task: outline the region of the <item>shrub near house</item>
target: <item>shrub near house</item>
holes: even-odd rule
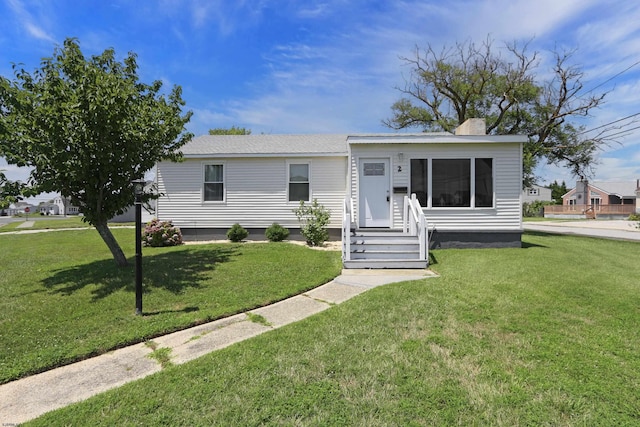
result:
[[[174,226],[171,221],[159,221],[158,219],[154,219],[146,224],[141,236],[143,245],[152,247],[175,246],[182,244],[182,235],[179,228]]]

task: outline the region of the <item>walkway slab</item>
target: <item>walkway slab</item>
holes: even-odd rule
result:
[[[274,327],[280,327],[298,321],[327,309],[332,305],[318,301],[303,295],[299,295],[268,306],[253,310],[251,312],[262,316]]]
[[[304,294],[309,297],[322,302],[326,302],[330,304],[339,304],[353,297],[362,293],[367,290],[367,288],[343,284],[333,281],[329,283],[314,289]]]
[[[25,221],[15,227],[18,228],[30,228],[34,226],[35,224],[35,222],[33,221]]]
[[[160,365],[147,356],[153,351],[144,344],[136,344],[110,353],[12,382],[0,387],[0,421],[5,425],[22,423],[48,412],[88,398],[97,394],[147,376],[160,370]]]
[[[190,340],[178,344],[168,345],[167,341],[164,337],[153,340],[159,345],[159,348],[166,347],[171,347],[170,361],[176,364],[182,364],[205,355],[213,351],[227,347],[233,344],[253,337],[273,329],[273,328],[250,321],[246,315],[242,314],[245,320],[229,323],[224,326],[208,330],[203,330],[201,335],[194,335]]]
[[[370,269],[366,270],[360,269],[344,269],[341,275],[337,277],[334,281],[339,284],[346,284],[352,286],[361,286],[367,288],[371,288],[383,285],[400,282],[418,280],[435,277],[439,276],[432,271],[427,269]]]

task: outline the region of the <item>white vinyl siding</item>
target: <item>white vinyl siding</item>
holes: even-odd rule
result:
[[[157,202],[157,215],[160,220],[172,220],[178,227],[199,228],[227,228],[237,222],[246,228],[266,228],[276,221],[286,228],[299,228],[299,223],[292,210],[297,206],[297,202],[288,202],[288,163],[306,163],[302,161],[277,157],[260,158],[224,158],[224,171],[225,203],[204,202],[202,198],[202,164],[217,164],[216,160],[186,160],[180,163],[160,162],[157,167],[158,190],[161,195]],[[311,196],[331,211],[331,228],[339,228],[341,224],[342,206],[346,189],[346,157],[320,157],[307,161],[314,166],[309,168],[312,188]]]
[[[352,176],[350,186],[351,196],[357,201],[358,194],[357,159],[361,157],[386,156],[392,158],[392,187],[410,187],[410,167],[411,159],[461,159],[488,158],[492,159],[493,178],[493,206],[477,208],[450,207],[430,208],[423,206],[430,229],[458,231],[468,231],[521,230],[521,205],[520,200],[522,189],[521,150],[519,143],[434,143],[432,144],[352,144],[351,149],[350,167]],[[403,193],[392,195],[393,209],[393,221],[392,228],[402,228]]]

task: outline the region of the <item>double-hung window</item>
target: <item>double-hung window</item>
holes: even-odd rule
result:
[[[224,201],[224,164],[204,164],[204,182],[203,201]]]
[[[310,163],[288,163],[288,201],[310,201]]]

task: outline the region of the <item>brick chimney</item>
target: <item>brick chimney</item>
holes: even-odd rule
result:
[[[470,118],[455,129],[455,135],[486,135],[486,122],[484,118]]]

